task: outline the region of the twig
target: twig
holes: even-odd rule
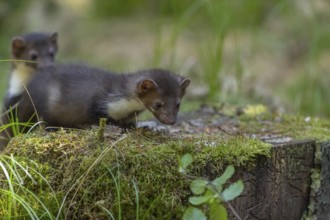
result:
[[[226,203],[231,211],[238,220],[242,220],[242,219],[231,204],[228,202],[226,202]]]
[[[106,123],[107,119],[105,118],[101,118],[99,122],[99,128],[97,134],[97,140],[101,142],[105,141],[104,140],[104,130],[105,132]]]

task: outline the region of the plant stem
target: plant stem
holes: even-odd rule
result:
[[[226,203],[231,211],[238,220],[242,220],[242,219],[231,204],[228,202],[226,202]]]

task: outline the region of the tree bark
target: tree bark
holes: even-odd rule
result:
[[[271,158],[259,158],[255,169],[249,172],[244,171],[238,172],[238,177],[244,179],[245,188],[243,194],[237,199],[233,201],[233,205],[238,208],[238,212],[242,219],[250,219],[279,220],[283,219],[292,220],[300,219],[308,208],[311,182],[311,173],[314,166],[314,159],[316,142],[311,140],[297,142],[292,142],[277,144],[273,144],[272,154]],[[326,199],[330,200],[330,195]]]
[[[320,183],[320,187],[316,194],[316,216],[318,220],[329,220],[330,218],[330,142],[326,142],[321,145],[321,157],[320,164],[321,162]]]

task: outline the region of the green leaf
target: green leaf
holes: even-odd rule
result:
[[[199,205],[204,203],[208,201],[213,198],[215,197],[213,195],[209,195],[207,196],[193,196],[189,198],[189,202],[193,205]]]
[[[209,189],[207,189],[204,194],[204,196],[214,196],[216,198],[218,194],[216,193],[215,193]]]
[[[224,190],[222,194],[222,199],[223,197],[224,201],[228,201],[232,200],[238,196],[243,192],[244,186],[243,182],[240,180],[238,180],[238,181],[232,184],[227,188]]]
[[[197,179],[193,181],[192,181],[190,185],[190,188],[193,193],[193,194],[198,195],[204,192],[207,184],[208,182],[206,180],[202,179]]]
[[[185,173],[185,170],[180,166],[179,165],[178,172],[181,173]]]
[[[182,220],[207,220],[206,216],[205,215],[200,209],[193,207],[189,207],[185,212],[182,218]]]
[[[229,165],[221,176],[212,181],[212,185],[213,183],[220,192],[222,189],[223,184],[231,178],[235,171],[235,168],[231,165]]]
[[[228,218],[227,211],[225,207],[221,204],[213,203],[210,207],[209,216],[209,220],[227,220]]]
[[[180,157],[179,164],[179,171],[180,173],[184,173],[186,168],[193,162],[193,158],[192,158],[191,154],[188,153],[186,154],[181,158]]]

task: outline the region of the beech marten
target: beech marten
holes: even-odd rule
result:
[[[179,110],[181,99],[190,83],[190,79],[184,78],[164,69],[154,69],[138,71],[134,73],[126,74],[116,74],[99,69],[81,65],[68,64],[70,65],[55,65],[38,68],[35,75],[27,86],[27,92],[24,92],[17,108],[17,115],[20,122],[28,121],[34,114],[36,110],[39,119],[48,123],[48,125],[75,128],[80,128],[98,123],[100,118],[107,118],[110,123],[125,128],[134,127],[137,115],[146,109],[152,112],[155,117],[161,122],[168,125],[172,125],[176,122],[177,114]]]
[[[15,106],[20,99],[24,91],[24,86],[27,85],[35,73],[37,68],[50,65],[54,63],[56,54],[58,50],[58,42],[57,44],[58,34],[55,32],[51,33],[30,33],[23,35],[14,37],[11,42],[11,57],[13,60],[11,64],[11,69],[10,73],[9,86],[5,95],[2,108],[3,108],[1,118],[0,125],[6,125],[10,123],[9,114],[11,110],[11,107]],[[11,136],[10,128],[0,133],[0,150],[2,145],[6,145],[8,141],[8,136]]]
[[[29,33],[21,36],[17,36],[12,39],[11,44],[11,56],[14,61],[12,62],[11,67],[11,71],[10,75],[9,86],[6,94],[4,100],[4,106],[5,110],[9,110],[9,106],[16,104],[24,90],[24,85],[28,84],[30,80],[33,76],[37,68],[42,66],[46,66],[54,63],[56,54],[58,49],[57,39],[59,35],[55,32],[53,33]]]

